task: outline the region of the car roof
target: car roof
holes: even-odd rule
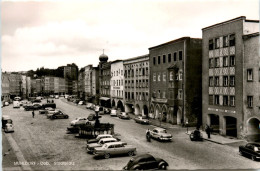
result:
[[[163,131],[161,130],[166,130],[166,129],[158,127],[154,128],[154,130]]]
[[[106,138],[100,139],[103,141],[104,141],[117,140],[115,138],[109,137],[111,138]]]
[[[101,134],[97,136],[100,137],[111,136],[112,138],[112,135],[108,134]]]

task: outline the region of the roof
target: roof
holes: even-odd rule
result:
[[[148,57],[149,57],[149,54],[145,54],[147,55],[143,55],[139,56],[126,59],[123,61],[129,61],[143,58]]]
[[[201,41],[201,38],[196,38],[186,37],[182,37],[177,39],[161,44],[153,47],[148,48],[149,50],[163,46],[173,43],[175,43],[190,39],[200,39]]]
[[[241,20],[245,20],[245,22],[259,22],[259,20],[246,20],[246,17],[244,16],[242,16],[229,20],[215,24],[201,29],[204,30],[214,27],[229,23]]]
[[[243,39],[249,39],[250,38],[259,36],[259,32],[254,32],[256,33],[246,34],[248,35],[243,35]]]
[[[114,63],[124,61],[122,60],[115,60],[110,62],[112,63],[110,64]]]

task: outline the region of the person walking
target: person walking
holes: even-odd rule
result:
[[[146,137],[148,142],[151,142],[150,132],[149,128],[146,132]]]
[[[205,130],[208,136],[208,139],[210,139],[211,130],[210,126],[206,124],[206,126]]]
[[[34,109],[32,112],[32,116],[34,119],[35,112],[34,114]]]

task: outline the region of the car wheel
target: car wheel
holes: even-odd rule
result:
[[[134,152],[133,151],[129,151],[128,154],[129,156],[133,156],[134,154]]]
[[[56,115],[55,117],[54,115],[53,119],[57,119]]]
[[[256,157],[252,155],[251,158],[253,161],[256,161]]]
[[[110,158],[110,154],[108,153],[107,152],[104,156],[105,160],[106,159]]]
[[[68,116],[65,116],[65,119],[68,119]]]
[[[166,170],[167,166],[164,162],[163,165],[162,163],[159,167],[159,169],[164,170]]]

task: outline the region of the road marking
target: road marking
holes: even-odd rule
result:
[[[23,163],[27,163],[27,162],[24,157],[19,147],[16,142],[13,138],[11,134],[4,134],[6,137],[10,145],[14,151],[15,154],[19,162]],[[21,165],[22,169],[25,170],[32,170],[30,166],[28,165]]]

